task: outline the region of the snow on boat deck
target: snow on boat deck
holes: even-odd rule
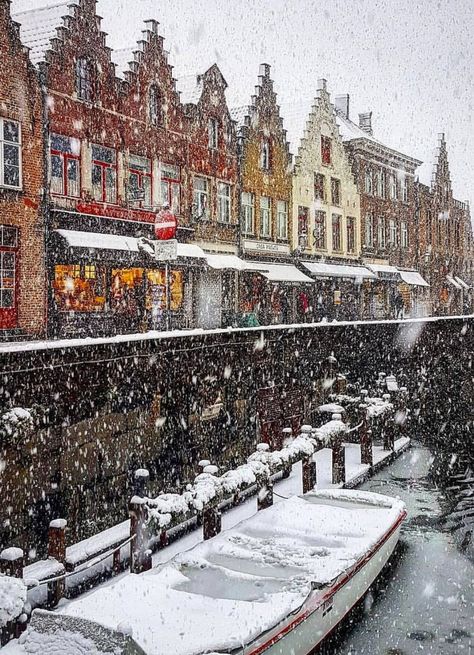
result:
[[[403,502],[377,494],[340,490],[328,490],[291,498],[255,515],[232,529],[177,556],[168,563],[143,575],[129,575],[66,606],[64,614],[96,621],[112,629],[125,624],[131,627],[134,639],[150,655],[196,655],[203,652],[228,650],[249,642],[303,604],[311,588],[311,582],[328,584],[364,556],[386,533],[403,511]]]

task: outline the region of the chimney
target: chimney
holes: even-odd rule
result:
[[[350,98],[349,94],[345,94],[341,95],[337,95],[335,98],[335,106],[336,112],[345,118],[349,120],[349,104]]]
[[[318,80],[317,87],[318,90],[322,90],[327,91],[327,80],[323,78],[322,78]]]
[[[265,63],[261,63],[259,67],[259,76],[262,77],[269,77],[270,75],[270,65]]]
[[[372,112],[359,113],[359,125],[360,129],[366,133],[371,136],[373,135],[372,124]]]

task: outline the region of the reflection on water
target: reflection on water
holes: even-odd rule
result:
[[[368,596],[336,635],[316,652],[325,655],[411,655],[416,653],[474,655],[474,566],[457,547],[450,531],[445,529],[445,498],[430,476],[430,468],[434,460],[427,449],[416,445],[386,469],[363,485],[361,489],[399,497],[407,504],[408,516],[403,526],[400,543],[394,558]]]

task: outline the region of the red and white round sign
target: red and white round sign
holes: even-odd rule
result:
[[[164,208],[157,213],[155,223],[155,237],[159,240],[168,240],[176,237],[177,223],[176,217],[170,209]]]

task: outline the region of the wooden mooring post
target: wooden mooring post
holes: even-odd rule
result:
[[[362,402],[359,406],[359,416],[360,422],[359,435],[361,454],[361,463],[371,466],[373,465],[373,452],[372,433],[368,424],[368,405]]]
[[[317,472],[316,463],[312,457],[305,457],[302,461],[302,484],[303,494],[307,493],[313,490],[316,485],[317,479]]]
[[[134,476],[134,488],[135,494],[129,504],[130,528],[130,571],[133,573],[139,573],[151,569],[152,565],[151,551],[149,547],[149,538],[146,524],[147,518],[147,511],[146,498],[149,476],[149,472],[145,469],[136,469]]]
[[[63,572],[65,572],[66,550],[66,533],[67,523],[66,519],[59,518],[50,522],[48,533],[48,557],[56,559],[59,563],[63,565]],[[60,578],[48,583],[48,607],[56,607],[60,599],[64,597],[66,587],[65,578],[57,576]]]
[[[334,443],[332,447],[332,484],[340,484],[345,482],[345,448],[343,443],[341,439],[337,438]]]

